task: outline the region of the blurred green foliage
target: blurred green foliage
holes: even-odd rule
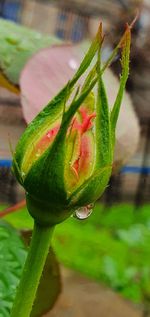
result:
[[[73,218],[73,217],[56,227],[53,242],[53,246],[58,259],[63,264],[84,274],[89,277],[93,278],[98,281],[103,282],[129,299],[136,303],[143,303],[150,300],[150,210],[150,205],[146,205],[136,210],[132,204],[122,204],[107,208],[97,203],[91,216],[87,219],[83,221]],[[32,220],[24,208],[17,212],[6,217],[6,219],[18,228],[23,227],[32,228]]]
[[[0,69],[9,81],[14,84],[19,84],[19,80],[20,74],[24,66],[28,60],[34,54],[41,49],[52,45],[59,44],[62,42],[53,36],[44,35],[38,32],[10,21],[4,19],[0,19]]]
[[[125,297],[136,303],[141,303],[150,298],[150,253],[149,249],[150,243],[150,205],[146,205],[135,211],[133,205],[121,204],[107,209],[97,204],[91,217],[83,222],[72,218],[67,221],[63,224],[57,226],[54,242],[54,248],[59,259],[65,265],[81,272],[88,276],[105,283],[120,293]]]
[[[10,225],[6,223],[1,221],[0,224],[0,317],[10,317],[10,311],[15,295],[15,289],[20,277],[26,256],[27,252],[24,245],[15,229],[13,229]]]

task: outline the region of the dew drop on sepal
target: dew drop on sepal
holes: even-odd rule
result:
[[[94,204],[89,204],[89,205],[82,207],[78,208],[74,213],[73,216],[78,219],[81,220],[83,220],[89,217],[93,211]]]

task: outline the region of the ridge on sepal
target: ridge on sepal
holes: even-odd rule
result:
[[[105,64],[101,66],[101,49],[104,38],[101,23],[98,32],[82,62],[79,68],[73,77],[59,93],[49,103],[28,126],[17,145],[13,161],[13,170],[18,180],[25,189],[26,193],[27,206],[30,213],[40,224],[46,225],[50,225],[58,223],[70,216],[77,209],[95,202],[104,191],[110,178],[112,168],[115,139],[115,130],[126,82],[128,77],[129,69],[130,37],[130,27],[127,27],[120,41],[111,56]],[[120,47],[122,51],[122,56],[121,60],[122,72],[119,90],[112,111],[110,112],[102,75],[106,68]],[[97,53],[97,61],[93,68],[88,71],[86,78],[82,86],[78,84],[78,80],[88,69],[93,59]],[[97,94],[92,93],[95,85],[97,85]]]

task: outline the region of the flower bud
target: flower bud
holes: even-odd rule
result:
[[[37,116],[29,125],[22,136],[16,148],[13,161],[13,169],[16,176],[21,185],[25,188],[26,194],[27,206],[30,213],[36,221],[43,225],[53,225],[62,221],[71,215],[74,211],[86,206],[89,206],[99,198],[105,189],[109,180],[112,168],[115,139],[115,130],[126,81],[128,77],[129,67],[130,35],[130,27],[128,26],[121,40],[105,65],[101,65],[101,50],[103,39],[101,24],[98,32],[74,77],[68,83],[58,94]],[[110,112],[104,85],[102,75],[106,68],[120,47],[122,50],[122,57],[121,59],[122,71],[119,91],[114,104],[112,111]],[[79,79],[88,68],[97,53],[97,60],[95,65],[88,73],[82,86],[76,86]],[[97,86],[97,94],[92,93],[95,85]]]

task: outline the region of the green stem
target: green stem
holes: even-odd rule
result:
[[[34,226],[32,238],[28,254],[23,271],[21,278],[20,283],[18,287],[16,296],[10,316],[13,317],[29,317],[31,312],[40,279],[46,259],[49,249],[52,235],[54,227],[43,227],[36,223],[35,222]]]

